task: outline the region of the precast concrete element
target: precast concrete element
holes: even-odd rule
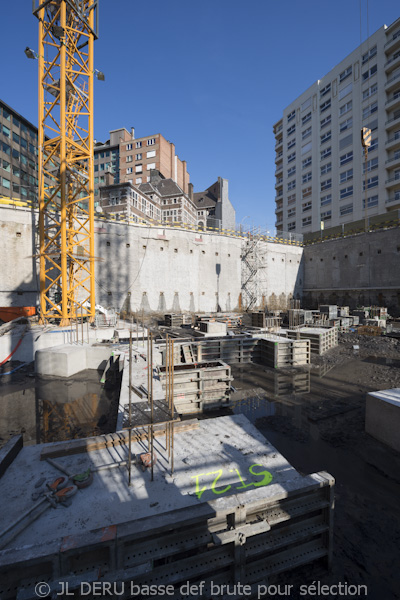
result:
[[[69,377],[85,369],[99,369],[104,368],[111,355],[111,351],[110,347],[65,344],[61,346],[55,346],[45,349],[37,350],[35,354],[35,369],[37,374],[46,376]]]
[[[7,358],[17,361],[30,363],[35,359],[35,353],[37,350],[44,349],[65,344],[82,344],[82,335],[80,327],[78,333],[74,327],[60,328],[56,326],[52,327],[47,327],[30,323],[27,325],[16,325],[8,332],[0,336],[0,362]],[[103,328],[97,329],[90,327],[83,333],[85,347],[90,343],[112,340],[114,333],[114,328]]]
[[[266,333],[252,333],[241,335],[200,339],[175,340],[174,344],[174,353],[175,363],[186,363],[184,348],[189,347],[197,362],[206,361],[221,360],[231,364],[252,362],[274,368],[305,365],[310,363],[310,342],[306,339],[289,339],[282,336]],[[165,363],[165,344],[159,342],[157,346],[161,353],[163,363]]]
[[[82,454],[57,457],[54,462],[76,474],[91,466],[94,472],[93,484],[74,496],[70,507],[48,511],[17,536],[0,554],[0,592],[4,600],[14,600],[18,597],[35,597],[35,584],[48,581],[52,595],[61,591],[60,582],[68,581],[70,592],[79,591],[81,582],[88,584],[112,581],[126,584],[126,592],[134,586],[175,585],[175,600],[185,595],[180,586],[202,582],[208,585],[255,584],[268,580],[272,576],[322,559],[329,564],[332,554],[334,478],[324,471],[302,477],[242,414],[198,421],[200,427],[175,434],[175,471],[173,477],[168,475],[170,467],[163,444],[156,444],[157,459],[152,482],[150,472],[134,466],[132,470],[132,487],[127,486],[127,468],[98,469],[127,459],[126,447],[120,445]],[[0,532],[31,506],[30,494],[25,493],[41,478],[52,480],[59,474],[53,466],[39,459],[44,446],[32,446],[23,449],[0,481],[0,491],[4,508],[0,514]],[[143,443],[135,442],[132,447],[135,456],[143,451]],[[238,600],[246,596],[238,590],[228,597]],[[98,580],[99,568],[103,577]],[[207,592],[203,597],[213,597]]]
[[[84,346],[63,345],[37,351],[35,357],[35,371],[40,375],[44,375],[62,377],[69,377],[85,369],[86,367],[86,350]]]
[[[400,452],[400,388],[392,389],[367,393],[366,402],[365,427],[366,432],[375,438],[399,452]]]
[[[291,339],[309,339],[311,344],[311,352],[321,355],[323,354],[332,348],[338,345],[338,331],[336,327],[326,328],[305,327],[295,330],[287,330],[287,336]]]
[[[174,404],[176,411],[180,414],[202,413],[211,410],[219,409],[229,406],[229,402],[232,378],[231,373],[231,368],[225,363],[221,361],[213,361],[209,362],[198,362],[195,364],[182,364],[174,366],[173,377],[173,392]],[[166,367],[162,366],[159,369],[163,385],[165,388],[165,376]]]
[[[209,336],[213,336],[219,335],[226,336],[227,332],[227,324],[222,322],[214,321],[204,321],[204,320],[200,322],[200,332],[205,334]]]

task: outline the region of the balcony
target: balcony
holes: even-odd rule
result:
[[[283,140],[281,137],[280,139],[276,141],[275,148],[275,149],[277,152],[278,148],[283,147]]]
[[[275,163],[278,163],[281,158],[282,160],[283,154],[283,152],[281,151],[278,153],[277,154],[275,159]]]
[[[393,188],[397,186],[400,186],[400,174],[397,174],[393,177],[392,177],[385,181],[385,186],[388,188]]]
[[[283,187],[283,179],[282,177],[278,179],[275,184],[275,188],[277,189],[281,187]]]
[[[394,89],[399,81],[400,77],[400,73],[398,73],[392,77],[388,79],[385,85],[385,89],[388,93],[391,89]]]
[[[385,164],[387,165],[386,168],[389,169],[393,168],[399,165],[400,165],[400,152],[399,155],[386,160]]]
[[[388,111],[400,106],[400,94],[395,98],[393,97],[387,100],[385,104],[385,109]]]
[[[387,121],[385,123],[385,127],[387,130],[391,129],[400,124],[400,114],[397,116],[393,117]]]
[[[384,46],[385,53],[388,54],[392,51],[393,51],[399,47],[400,49],[400,31],[399,31],[394,34],[393,35],[392,37]]]
[[[275,172],[275,176],[277,176],[281,173],[283,172],[283,164],[279,164],[281,165],[277,165],[276,168]]]
[[[400,133],[396,133],[395,136],[387,140],[385,145],[387,151],[392,150],[393,150],[400,147]]]
[[[278,218],[282,217],[283,205],[281,204],[282,205],[277,206],[275,210],[275,212],[277,216],[277,218]],[[277,213],[282,213],[280,214]]]
[[[400,65],[400,55],[396,57],[389,59],[385,64],[385,72],[388,73],[390,72],[398,66]]]
[[[400,208],[400,195],[399,193],[395,193],[395,195],[390,197],[386,199],[385,204],[387,208],[387,210],[391,210],[396,208]]]

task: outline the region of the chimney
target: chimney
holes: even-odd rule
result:
[[[135,139],[135,128],[133,127],[131,127],[131,139],[135,140],[133,139]]]
[[[188,185],[188,194],[191,201],[193,201],[193,185],[194,184],[190,183]]]
[[[114,174],[108,171],[106,172],[105,173],[105,184],[106,186],[113,185],[114,183]]]

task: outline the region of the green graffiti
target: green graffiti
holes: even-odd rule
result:
[[[248,470],[253,477],[262,477],[261,481],[253,481],[246,483],[238,468],[230,469],[230,472],[235,471],[240,479],[241,485],[233,487],[235,490],[240,490],[252,487],[262,487],[270,484],[273,478],[272,474],[263,468],[263,465],[255,463],[250,466]],[[200,477],[213,475],[217,475],[214,478],[210,488],[213,493],[217,495],[223,494],[229,491],[233,486],[229,484],[225,487],[221,489],[217,489],[216,486],[223,473],[223,468],[209,472],[197,474],[190,477],[195,479],[195,484],[196,488],[195,490],[196,496],[200,499],[205,491],[208,489],[207,485],[200,487]],[[254,471],[254,467],[261,467],[263,470]]]

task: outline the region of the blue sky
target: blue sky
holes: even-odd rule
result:
[[[111,129],[134,126],[138,137],[160,132],[175,145],[178,156],[186,162],[195,191],[202,191],[221,176],[229,180],[230,198],[236,208],[238,221],[273,231],[275,219],[274,137],[272,127],[288,104],[360,44],[360,0],[337,0],[330,2],[311,0],[278,2],[269,0],[198,0],[100,0],[100,35],[95,44],[95,65],[106,75],[106,81],[95,83],[95,138],[105,142]],[[14,0],[1,6],[2,32],[0,41],[3,58],[0,97],[28,119],[37,125],[37,63],[26,58],[23,52],[26,45],[37,49],[38,22],[31,12],[31,0]],[[368,0],[369,20],[367,28],[367,0],[361,0],[361,39],[400,17],[400,4],[394,0]]]

